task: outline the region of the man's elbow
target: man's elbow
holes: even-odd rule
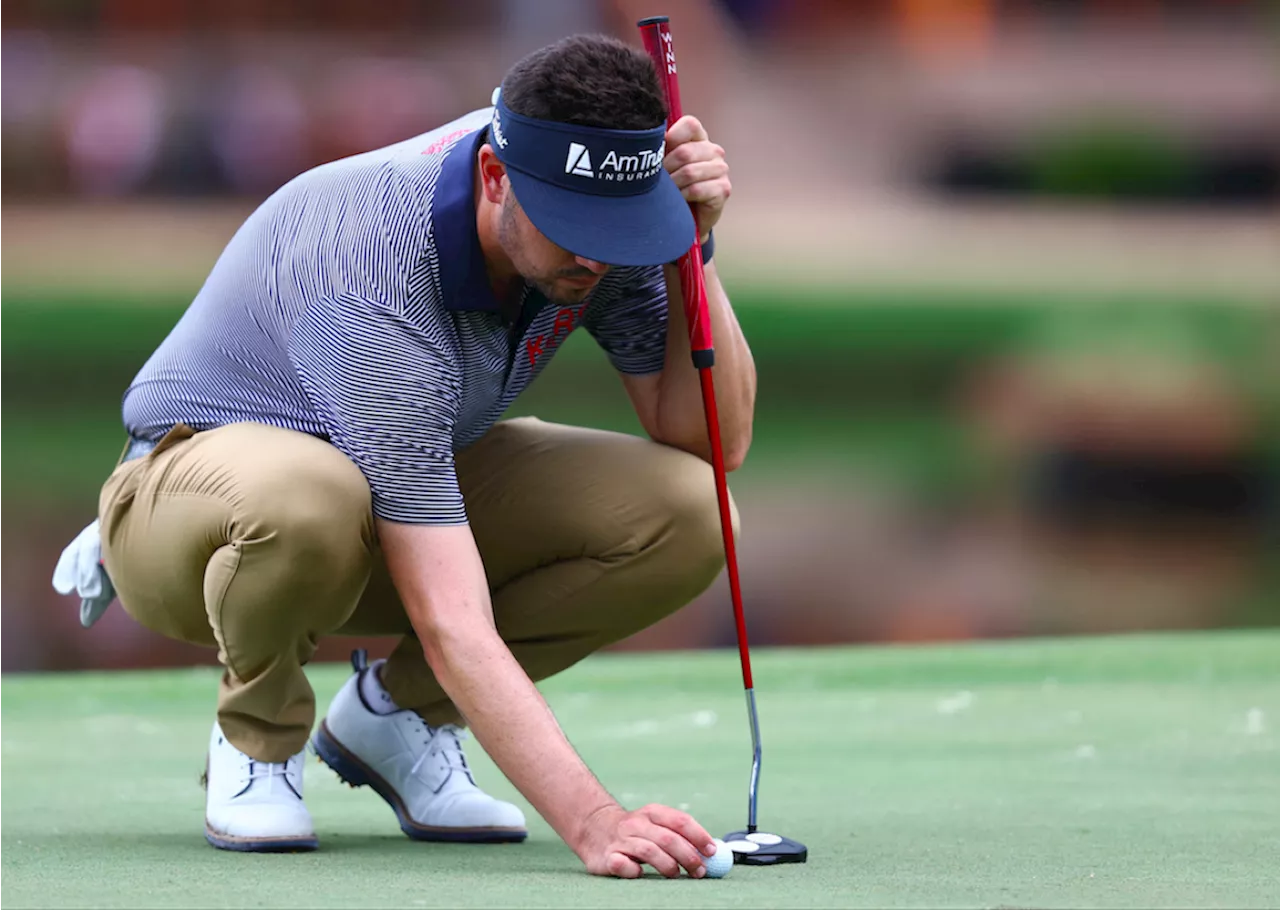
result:
[[[482,627],[464,612],[454,611],[430,610],[419,607],[414,609],[407,606],[406,611],[415,634],[418,639],[429,667],[435,672],[438,680],[443,684],[442,675],[449,673],[452,656],[474,644],[478,633],[483,631]]]
[[[721,453],[724,460],[724,473],[729,474],[742,466],[751,447],[751,425],[749,421],[740,427],[724,427],[727,431],[721,435]],[[708,447],[703,457],[710,462],[710,446],[709,441],[704,433],[703,441]]]
[[[726,473],[734,472],[744,464],[752,442],[752,432],[750,423],[740,429],[734,428],[722,427],[721,440],[721,455]],[[715,464],[711,444],[704,426],[697,441],[690,440],[691,444],[679,446],[699,457],[710,464]]]
[[[656,431],[649,431],[649,438],[657,443],[680,449],[694,455],[710,464],[714,463],[712,447],[704,425],[697,435],[689,434],[682,436]],[[750,426],[727,434],[722,433],[721,442],[721,449],[723,461],[726,472],[733,472],[742,466],[750,448],[752,437]]]
[[[747,457],[752,441],[752,435],[750,425],[730,438],[723,439],[723,456],[726,473],[737,471],[743,465]]]

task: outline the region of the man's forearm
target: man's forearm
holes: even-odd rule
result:
[[[617,805],[568,742],[545,701],[498,633],[493,620],[484,568],[469,527],[430,528],[379,522],[378,530],[390,572],[435,676],[494,762],[572,849],[582,854],[585,827],[594,813]]]
[[[567,741],[546,702],[494,629],[481,623],[460,623],[435,629],[435,635],[423,642],[427,658],[437,678],[491,758],[570,847],[581,851],[584,826],[594,812],[617,805]]]
[[[753,358],[713,263],[706,264],[704,272],[715,359],[712,371],[726,466],[732,471],[741,464],[750,445],[757,381]],[[664,271],[668,290],[669,312],[666,362],[660,381],[656,420],[661,441],[696,452],[709,460],[710,450],[699,375],[691,360],[690,344],[678,268],[668,264]]]

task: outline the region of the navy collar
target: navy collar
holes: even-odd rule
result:
[[[474,196],[476,156],[479,146],[487,139],[488,127],[483,127],[459,139],[447,153],[442,163],[435,194],[432,218],[440,271],[443,304],[448,310],[461,311],[477,310],[500,312],[500,305],[491,288],[478,236]]]
[[[433,218],[444,308],[457,312],[477,311],[501,313],[502,308],[492,289],[478,237],[474,193],[476,157],[480,145],[487,141],[489,128],[485,126],[459,139],[442,162],[434,200]],[[524,285],[518,323],[523,324],[550,303],[535,287]]]

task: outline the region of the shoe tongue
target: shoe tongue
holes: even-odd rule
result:
[[[301,781],[302,769],[301,756],[295,755],[285,762],[267,762],[252,760],[249,765],[249,775],[255,781],[265,781],[268,790],[275,786],[276,778],[287,780],[296,790]]]

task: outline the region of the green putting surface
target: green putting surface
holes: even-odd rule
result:
[[[574,856],[531,811],[531,839],[517,846],[415,844],[400,834],[390,810],[368,789],[349,791],[324,767],[308,762],[306,793],[322,843],[315,854],[251,856],[216,852],[202,841],[203,793],[198,785],[216,692],[215,670],[7,677],[3,681],[3,901],[5,907],[355,907],[862,907],[1275,907],[1280,895],[1280,632],[1247,632],[973,644],[947,647],[853,648],[760,652],[754,662],[765,746],[760,824],[809,844],[809,864],[774,868],[737,867],[725,880],[612,880],[587,876]],[[600,655],[542,685],[566,732],[612,792],[632,808],[653,801],[686,807],[717,836],[743,825],[750,750],[735,653]],[[528,808],[472,741],[469,749],[481,785]],[[310,669],[321,705],[326,704],[348,673],[341,665]]]

